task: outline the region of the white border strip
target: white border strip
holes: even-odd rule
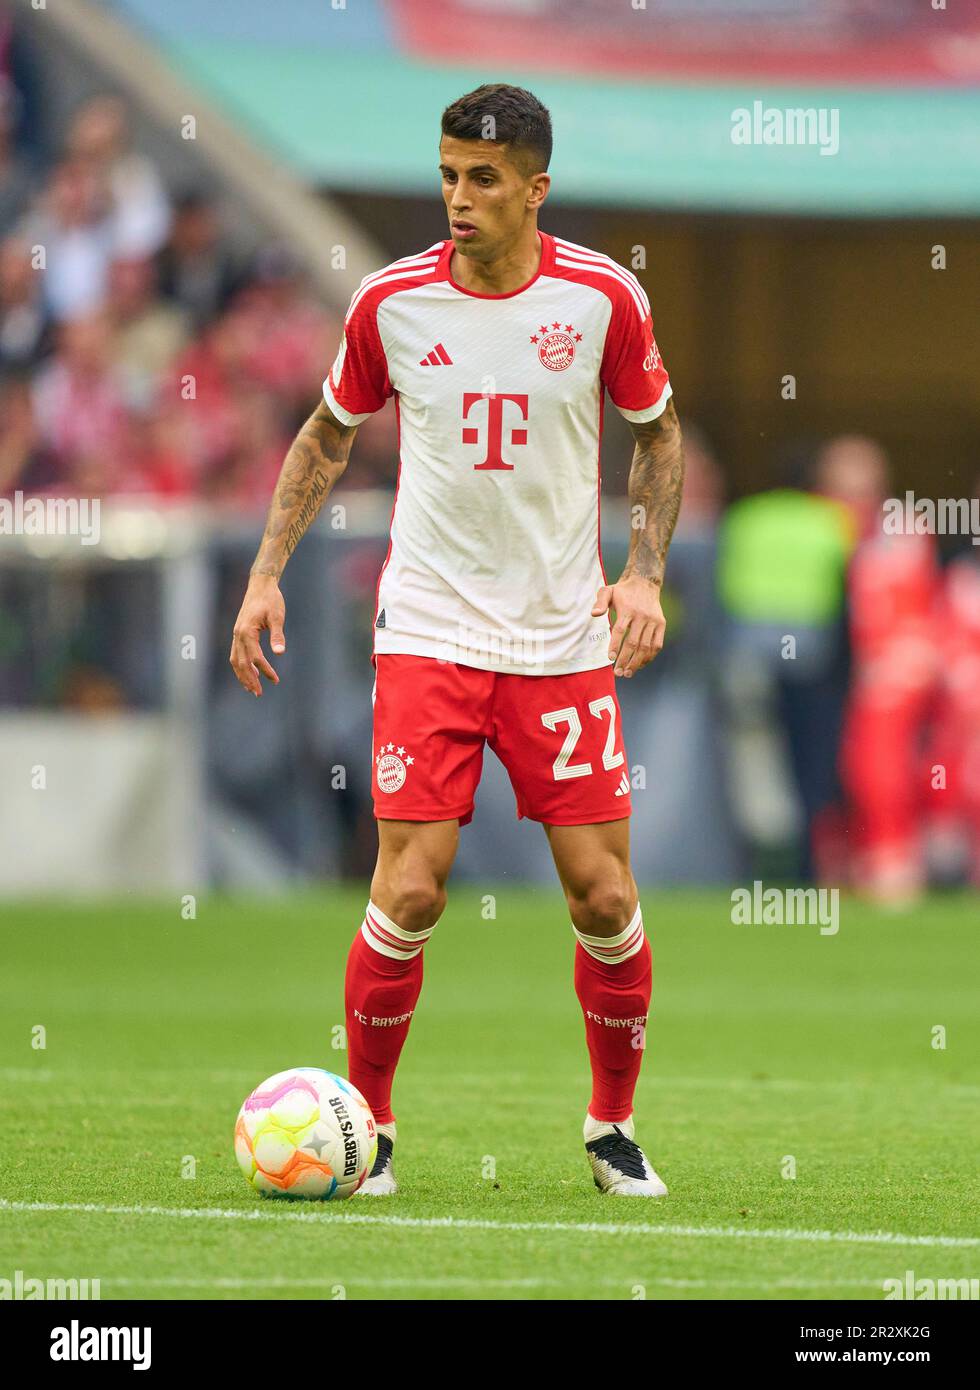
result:
[[[634,1223],[512,1222],[450,1217],[431,1218],[373,1215],[344,1211],[329,1211],[319,1208],[296,1210],[287,1205],[273,1211],[268,1204],[250,1209],[176,1208],[154,1206],[29,1202],[0,1199],[0,1212],[50,1212],[173,1217],[181,1219],[211,1219],[241,1221],[282,1221],[381,1226],[428,1230],[465,1230],[573,1233],[587,1235],[665,1236],[687,1238],[774,1240],[815,1243],[972,1248],[980,1246],[980,1236],[913,1235],[897,1233],[812,1230],[781,1228],[703,1227]]]

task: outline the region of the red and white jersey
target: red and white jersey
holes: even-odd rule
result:
[[[339,352],[323,388],[327,406],[344,424],[358,425],[395,394],[399,426],[400,459],[388,554],[380,575],[375,616],[375,652],[415,654],[513,673],[558,675],[608,665],[609,617],[591,617],[597,591],[605,582],[599,546],[599,443],[605,390],[628,421],[646,423],[662,413],[672,392],[653,334],[649,302],[636,276],[601,254],[540,232],[541,256],[538,272],[523,288],[505,295],[483,295],[457,286],[450,271],[453,243],[446,240],[365,278],[352,300]]]

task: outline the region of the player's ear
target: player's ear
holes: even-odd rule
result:
[[[549,174],[542,172],[534,176],[530,185],[527,203],[528,208],[536,209],[541,206],[548,194],[551,181]]]

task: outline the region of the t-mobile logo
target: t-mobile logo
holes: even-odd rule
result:
[[[494,393],[490,395],[468,391],[463,398],[463,420],[470,418],[471,408],[483,401],[487,408],[486,420],[487,434],[486,456],[483,462],[473,466],[477,471],[494,469],[512,471],[514,466],[503,459],[502,452],[504,432],[504,403],[512,403],[519,411],[521,420],[528,421],[528,395]],[[481,429],[477,427],[463,427],[461,441],[465,444],[477,445],[481,443]],[[527,430],[523,428],[509,428],[508,444],[518,446],[527,444]]]

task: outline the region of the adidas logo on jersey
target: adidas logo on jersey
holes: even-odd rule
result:
[[[454,365],[444,345],[440,341],[435,347],[427,356],[420,360],[419,366]]]
[[[621,778],[620,784],[615,794],[617,796],[621,796],[628,795],[630,791],[630,784],[625,772]]]

